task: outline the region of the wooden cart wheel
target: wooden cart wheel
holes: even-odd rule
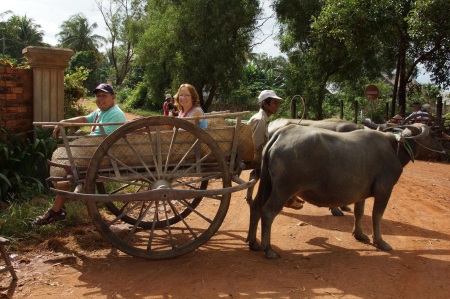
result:
[[[134,214],[130,213],[124,214],[121,218],[121,220],[129,224],[134,225],[136,224],[140,227],[149,229],[153,226],[153,222],[155,222],[155,228],[158,229],[177,223],[189,215],[200,204],[202,197],[195,198],[186,200],[186,206],[177,206],[178,214],[170,213],[168,218],[162,217],[158,217],[157,221],[143,219],[139,222],[139,213]],[[105,202],[104,205],[110,212],[116,216],[120,216],[124,211],[130,208],[132,202],[128,201],[129,202]],[[101,194],[117,194],[117,192],[121,192],[122,188],[107,191],[104,183],[97,183],[97,191]],[[134,211],[139,211],[145,208],[148,202],[142,201],[138,203],[139,208],[134,207]],[[208,180],[203,180],[198,189],[202,190],[206,190],[208,185]]]
[[[228,210],[231,194],[208,195],[209,191],[219,192],[224,188],[231,187],[231,176],[223,154],[212,137],[202,129],[186,120],[161,116],[138,119],[125,124],[110,135],[101,143],[91,159],[86,175],[85,192],[90,194],[103,193],[112,194],[127,199],[121,200],[114,199],[106,202],[107,209],[104,209],[105,196],[99,196],[97,200],[86,201],[87,209],[94,224],[102,235],[115,247],[131,256],[154,260],[173,258],[190,252],[207,242],[218,230]],[[185,195],[188,190],[197,190],[196,196]]]

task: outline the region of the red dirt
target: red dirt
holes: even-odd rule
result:
[[[310,298],[314,297],[367,298],[448,298],[450,288],[450,164],[417,161],[406,166],[404,173],[395,187],[383,219],[382,226],[384,238],[395,249],[389,252],[380,251],[369,244],[357,242],[351,235],[353,216],[348,213],[343,217],[333,217],[327,209],[306,204],[301,211],[284,209],[273,224],[272,245],[283,257],[277,260],[266,260],[262,253],[249,251],[245,242],[248,227],[249,211],[244,198],[245,192],[235,193],[227,216],[218,233],[205,245],[194,252],[172,260],[158,261],[148,261],[128,256],[112,248],[94,231],[94,227],[89,225],[78,228],[67,235],[52,239],[48,242],[55,250],[37,250],[30,252],[16,252],[13,262],[19,277],[17,284],[11,284],[9,274],[0,274],[0,297],[19,298],[242,298]],[[371,234],[371,216],[372,200],[368,199],[363,224],[367,233]],[[249,173],[243,173],[242,178],[247,179]]]

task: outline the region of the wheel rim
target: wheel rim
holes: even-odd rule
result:
[[[205,190],[209,181],[213,181],[216,189],[231,187],[231,179],[222,153],[212,138],[204,130],[184,120],[164,117],[150,117],[125,124],[105,139],[98,148],[90,162],[86,176],[86,193],[94,194],[99,181],[106,185],[113,194],[132,194],[163,188],[179,190]],[[185,254],[199,247],[212,237],[221,225],[229,206],[230,194],[223,194],[219,196],[206,196],[202,195],[195,198],[162,198],[158,200],[144,200],[116,203],[106,202],[107,210],[113,210],[111,214],[104,210],[101,202],[91,201],[86,202],[91,219],[101,234],[114,246],[127,254],[148,259],[166,259]],[[119,166],[114,172],[105,164],[108,159]],[[132,154],[124,155],[117,150],[124,148]],[[136,141],[142,134],[146,142]],[[172,130],[166,129],[173,126]]]

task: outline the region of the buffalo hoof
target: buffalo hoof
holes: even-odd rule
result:
[[[250,243],[249,241],[249,249],[253,251],[261,251],[262,249],[260,245],[256,242],[252,242]]]
[[[347,212],[351,212],[351,211],[350,207],[346,206],[344,206],[340,207],[341,210]]]
[[[333,216],[344,216],[344,213],[338,208],[330,208],[331,212]]]
[[[356,240],[363,242],[370,242],[370,239],[366,234],[362,233],[353,233],[354,236]]]
[[[382,240],[380,241],[376,243],[375,242],[375,246],[379,249],[384,251],[388,251],[392,250],[392,247],[386,242]]]
[[[265,250],[265,257],[268,259],[277,259],[282,257],[272,249],[270,248]]]

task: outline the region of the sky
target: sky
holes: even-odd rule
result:
[[[16,15],[22,16],[24,15],[34,20],[35,24],[39,24],[44,32],[44,42],[53,45],[57,45],[57,37],[54,36],[59,32],[61,24],[72,16],[78,13],[83,13],[92,25],[95,21],[99,27],[94,32],[99,35],[106,36],[107,32],[102,16],[93,0],[78,0],[74,1],[66,0],[0,0],[0,13],[5,11],[10,10]],[[274,18],[266,22],[262,31],[258,36],[258,41],[265,40],[254,48],[255,52],[260,53],[264,52],[273,57],[281,55],[274,39],[270,35],[275,36],[276,30],[276,23]],[[264,1],[266,10],[265,15],[270,15],[272,12],[268,5],[269,1]]]
[[[54,36],[59,32],[61,24],[72,16],[78,13],[83,13],[87,18],[91,24],[95,22],[99,26],[94,33],[100,35],[107,36],[106,27],[102,16],[93,0],[77,0],[73,1],[69,0],[0,0],[0,13],[10,10],[16,15],[22,16],[24,15],[34,20],[35,24],[39,24],[44,32],[44,42],[53,45],[57,45],[57,38]],[[257,44],[253,50],[257,53],[265,53],[273,57],[282,55],[274,38],[277,32],[276,21],[274,17],[264,24],[264,26],[254,42]],[[264,15],[269,16],[274,13],[269,6],[270,1],[263,0],[264,8]],[[417,81],[421,83],[429,83],[430,79],[429,74],[422,72]]]

